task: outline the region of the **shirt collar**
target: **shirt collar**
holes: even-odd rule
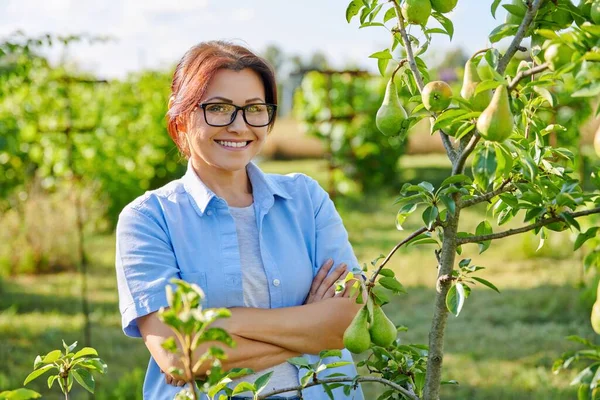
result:
[[[270,207],[274,201],[274,196],[278,196],[287,199],[291,199],[290,193],[270,176],[266,174],[254,163],[250,162],[246,168],[253,190],[254,201],[260,205],[266,205]],[[213,199],[224,201],[220,198],[209,188],[202,181],[195,172],[193,168],[190,160],[188,160],[187,170],[183,178],[184,187],[196,204],[202,216]]]

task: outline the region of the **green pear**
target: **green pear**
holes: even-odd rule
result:
[[[450,105],[452,96],[452,89],[445,81],[431,81],[425,85],[421,93],[424,106],[427,110],[435,112],[440,112],[446,109]]]
[[[368,309],[365,304],[355,316],[343,335],[343,342],[346,349],[355,354],[359,354],[365,351],[369,348],[371,341],[369,331],[369,314]]]
[[[486,109],[482,112],[477,121],[477,128],[482,138],[490,141],[501,142],[507,139],[512,133],[514,123],[512,114],[510,108],[508,93],[506,85],[500,85],[496,90],[490,103]]]
[[[409,24],[412,24],[424,26],[427,22],[432,10],[430,0],[405,0],[402,7],[402,14]]]
[[[389,320],[380,306],[374,303],[373,310],[373,319],[369,330],[371,341],[376,345],[383,347],[388,347],[393,343],[397,336],[397,330],[393,322]]]
[[[464,74],[463,83],[460,94],[465,100],[469,101],[475,110],[480,111],[484,110],[490,102],[491,96],[491,90],[486,90],[475,95],[476,86],[482,81],[477,71],[477,65],[471,58],[466,62]]]
[[[600,0],[593,0],[592,5],[591,3],[590,15],[592,22],[597,25],[600,25]]]
[[[385,136],[393,136],[399,134],[402,130],[402,123],[407,117],[407,113],[400,102],[398,95],[396,86],[392,78],[390,79],[387,85],[383,101],[376,115],[376,126]]]
[[[565,44],[561,43],[553,43],[545,50],[544,55],[544,60],[548,63],[550,71],[554,71],[560,68],[570,62],[573,54],[575,51]]]
[[[458,0],[431,0],[431,5],[433,9],[433,10],[437,11],[441,13],[447,13],[451,11],[455,8],[456,5]]]

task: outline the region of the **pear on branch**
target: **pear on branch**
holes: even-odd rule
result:
[[[450,105],[453,93],[451,88],[445,81],[432,81],[425,85],[421,93],[423,105],[427,110],[435,112],[440,112],[446,109]]]
[[[399,134],[403,128],[402,126],[407,117],[407,112],[403,107],[399,99],[396,86],[392,76],[387,85],[383,101],[376,115],[376,126],[385,136],[394,136]]]
[[[343,335],[343,342],[346,349],[355,354],[359,354],[365,351],[370,347],[371,341],[369,330],[369,311],[366,303],[355,316]]]
[[[425,26],[431,14],[432,8],[430,0],[405,0],[402,7],[402,14],[405,19],[410,24]]]
[[[385,314],[382,308],[378,305],[374,303],[373,310],[373,317],[369,332],[371,341],[376,345],[383,347],[388,347],[393,343],[397,336],[397,330],[395,325]]]
[[[482,112],[477,121],[477,129],[483,139],[491,141],[501,142],[507,139],[511,135],[514,124],[509,102],[507,87],[501,84],[496,90],[490,103],[486,109]]]
[[[433,10],[437,11],[441,13],[447,13],[451,11],[455,8],[456,5],[458,0],[431,0],[431,5],[433,9]]]
[[[481,81],[481,79],[477,71],[477,64],[472,58],[466,61],[463,82],[460,94],[466,100],[470,102],[474,110],[481,111],[485,109],[490,102],[491,96],[491,90],[485,90],[475,95],[477,86]]]

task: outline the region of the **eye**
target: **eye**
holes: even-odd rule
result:
[[[260,113],[265,111],[266,110],[266,106],[262,104],[252,104],[254,105],[250,105],[246,106],[246,112],[253,113]]]
[[[233,107],[229,105],[225,104],[210,104],[206,106],[206,110],[209,112],[216,113],[227,113],[232,112]]]

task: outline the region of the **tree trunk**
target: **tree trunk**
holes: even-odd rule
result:
[[[456,242],[456,236],[458,228],[460,209],[457,208],[456,215],[449,217],[444,232],[444,239],[440,258],[440,262],[436,287],[437,292],[434,307],[434,314],[432,320],[432,324],[429,335],[429,353],[427,367],[426,379],[423,396],[423,400],[438,400],[441,381],[443,354],[444,336],[448,312],[446,305],[446,296],[452,282],[451,278],[454,265],[457,245]]]

